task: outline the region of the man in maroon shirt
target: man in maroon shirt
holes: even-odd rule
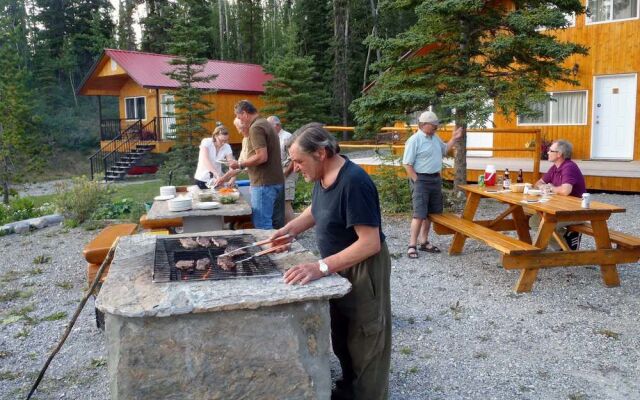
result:
[[[564,140],[558,140],[551,145],[548,151],[549,161],[553,163],[552,167],[549,170],[535,185],[538,187],[545,184],[551,184],[553,193],[563,195],[568,195],[576,197],[581,197],[586,191],[585,179],[576,163],[571,160],[572,150],[572,144]]]
[[[549,161],[554,163],[548,171],[535,185],[537,187],[547,184],[551,185],[552,192],[558,195],[581,197],[586,191],[586,186],[584,177],[576,163],[571,160],[572,152],[572,145],[568,141],[562,140],[558,140],[553,142],[548,151]],[[580,243],[581,235],[576,232],[568,232],[564,226],[571,224],[571,222],[559,223],[556,226],[556,231],[563,236],[569,247],[573,250],[578,250]],[[536,223],[536,218],[532,218],[532,226],[539,225],[539,219]],[[550,246],[555,247],[552,242]]]

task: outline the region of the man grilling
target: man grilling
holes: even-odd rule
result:
[[[391,344],[390,273],[390,257],[381,228],[381,217],[378,194],[374,183],[364,170],[340,154],[336,140],[320,124],[312,123],[302,127],[295,133],[289,148],[289,152],[295,171],[300,173],[307,182],[315,182],[312,195],[312,204],[300,215],[275,233],[272,238],[287,234],[294,236],[314,226],[318,245],[322,259],[318,262],[299,264],[285,272],[284,279],[287,284],[305,284],[333,273],[338,273],[352,284],[352,291],[342,298],[330,300],[332,347],[342,366],[342,377],[332,395],[332,399],[386,399],[388,395],[388,380]]]

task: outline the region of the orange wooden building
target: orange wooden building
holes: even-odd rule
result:
[[[149,151],[156,152],[167,152],[175,143],[174,115],[173,92],[180,84],[165,74],[176,67],[170,65],[173,56],[132,51],[105,49],[84,79],[77,91],[78,95],[98,96],[101,148],[92,158],[92,173],[104,172],[108,176],[108,170],[118,162],[123,166],[118,170],[126,172],[123,157],[136,158],[128,153]],[[196,87],[213,92],[208,93],[204,96],[214,107],[205,126],[209,132],[214,129],[216,122],[221,122],[229,128],[231,144],[241,143],[242,137],[233,126],[234,113],[233,107],[239,100],[247,99],[260,109],[264,105],[260,97],[264,92],[264,84],[271,78],[260,65],[222,61],[209,60],[204,69],[204,74],[215,76],[211,81],[197,83]],[[103,119],[101,100],[103,96],[117,97],[119,105],[119,119]]]
[[[640,0],[622,2],[615,1],[609,2],[589,1],[589,15],[581,15],[573,19],[572,26],[564,30],[552,32],[560,39],[582,44],[589,48],[589,55],[572,57],[566,66],[572,70],[574,77],[579,83],[578,87],[562,83],[551,84],[547,89],[554,100],[538,106],[543,116],[526,119],[513,116],[509,120],[497,114],[494,121],[499,128],[525,127],[541,129],[543,136],[550,140],[565,138],[574,144],[574,158],[586,160],[610,160],[623,161],[640,160],[640,109],[638,79],[640,68]],[[494,134],[494,146],[515,146],[513,136]]]

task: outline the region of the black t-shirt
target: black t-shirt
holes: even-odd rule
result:
[[[319,181],[315,183],[312,195],[312,214],[315,220],[315,230],[320,254],[324,258],[342,251],[359,239],[353,226],[358,225],[375,226],[380,227],[380,239],[382,243],[385,237],[381,228],[381,217],[378,193],[375,185],[367,173],[360,167],[344,157],[346,162],[338,173],[336,181],[329,187],[324,190]]]

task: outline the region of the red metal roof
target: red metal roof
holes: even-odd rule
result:
[[[175,56],[111,49],[105,49],[105,55],[109,57],[125,70],[132,79],[142,87],[153,88],[179,88],[179,83],[164,74],[176,67],[169,63]],[[264,72],[262,66],[254,64],[209,60],[205,66],[204,75],[216,75],[216,78],[208,82],[195,83],[195,87],[206,89],[214,89],[220,91],[247,92],[264,92],[264,83],[273,77]]]

